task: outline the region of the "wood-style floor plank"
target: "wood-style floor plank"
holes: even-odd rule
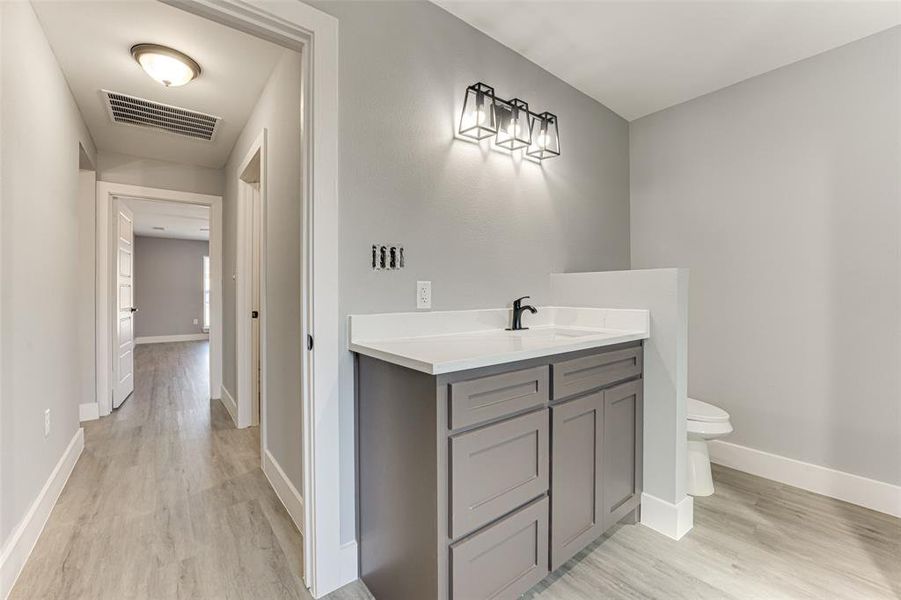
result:
[[[112,416],[85,424],[86,447],[11,595],[11,600],[237,599],[311,600],[302,583],[303,539],[261,472],[258,428],[236,430],[220,402],[208,400],[207,343],[138,345],[134,394]],[[716,495],[695,500],[695,528],[678,543],[641,526],[621,525],[579,554],[525,595],[531,600],[674,599],[708,600],[873,600],[901,598],[901,520],[728,469],[715,467]],[[356,582],[330,595],[328,600],[373,600],[363,584]]]

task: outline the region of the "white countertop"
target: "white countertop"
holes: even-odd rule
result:
[[[524,313],[523,320],[530,329],[522,331],[505,331],[510,321],[510,309],[352,315],[349,319],[349,350],[433,375],[501,364],[649,338],[649,314],[647,310],[633,310],[566,307],[539,307],[538,315]]]

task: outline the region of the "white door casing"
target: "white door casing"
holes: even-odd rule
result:
[[[264,351],[266,340],[264,325],[266,317],[265,300],[265,254],[264,249],[265,229],[264,220],[266,208],[267,132],[264,128],[247,151],[237,170],[237,229],[235,286],[236,350],[236,391],[237,415],[235,421],[237,427],[242,428],[259,424],[261,410],[265,410],[265,386],[259,375],[266,367]],[[265,422],[261,434],[261,452],[267,451]],[[258,318],[251,317],[256,310]]]
[[[134,236],[133,227],[134,219],[132,211],[120,201],[116,201],[116,332],[114,370],[115,387],[113,397],[113,408],[118,408],[134,389],[134,313],[138,310],[134,306]]]

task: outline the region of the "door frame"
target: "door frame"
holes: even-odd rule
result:
[[[340,333],[338,258],[339,254],[338,157],[338,19],[301,1],[241,0],[159,0],[165,3],[300,52],[302,58],[301,161],[301,197],[303,216],[301,274],[301,332],[315,339],[315,352],[302,345],[303,473],[302,496],[304,500],[304,579],[314,598],[320,598],[358,578],[357,542],[352,532],[347,540],[342,539],[341,516],[341,444],[354,444],[340,430],[340,395],[339,364],[349,350]],[[352,487],[343,493],[355,495]]]
[[[116,307],[115,294],[116,239],[114,211],[116,207],[116,198],[121,197],[204,205],[210,207],[210,258],[211,280],[210,309],[210,394],[213,399],[221,399],[222,365],[222,197],[211,195],[98,181],[96,187],[96,319],[97,401],[99,416],[106,416],[112,412],[113,392],[114,355]]]
[[[249,148],[237,169],[237,226],[235,295],[236,341],[235,339],[237,412],[233,417],[238,428],[243,428],[253,425],[252,372],[253,355],[250,346],[252,342],[252,321],[248,317],[252,304],[253,281],[245,275],[250,273],[253,256],[253,207],[248,205],[243,197],[244,187],[241,177],[257,153],[260,154],[260,179],[259,270],[260,316],[259,320],[260,338],[260,367],[263,374],[260,383],[260,419],[261,451],[266,452],[268,448],[264,415],[266,407],[266,327],[268,311],[266,300],[266,248],[267,178],[268,163],[267,150],[267,132],[264,128]]]

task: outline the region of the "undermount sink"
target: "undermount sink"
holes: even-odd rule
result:
[[[548,327],[541,327],[517,331],[510,331],[509,333],[522,337],[538,338],[556,340],[568,339],[601,334],[602,332],[595,330],[590,330],[570,328]]]

